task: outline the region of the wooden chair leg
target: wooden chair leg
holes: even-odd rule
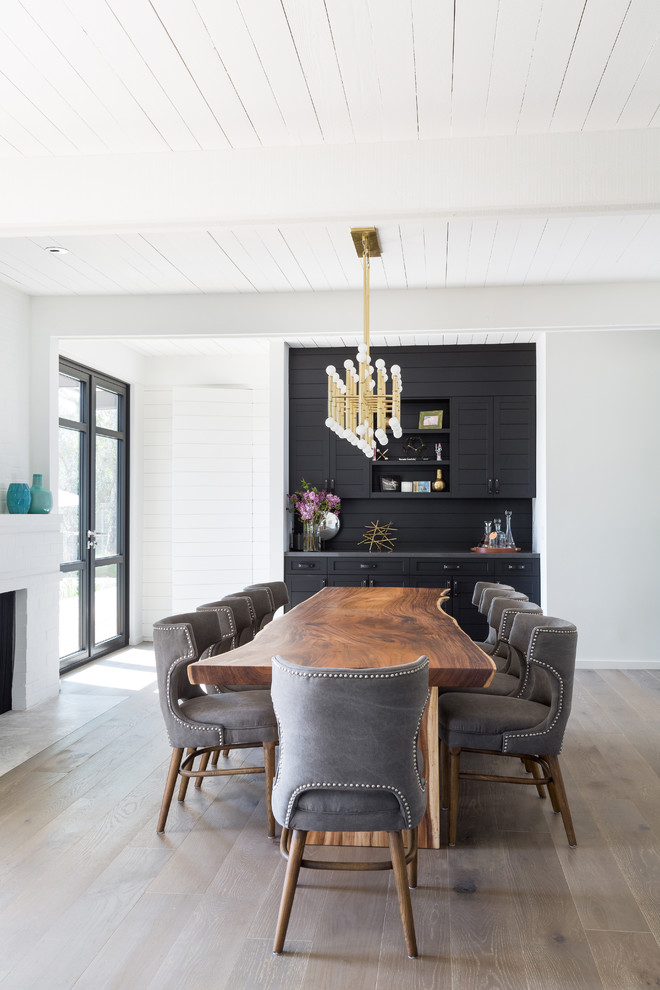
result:
[[[394,874],[407,953],[410,958],[418,956],[413,916],[405,860],[403,841],[401,832],[391,831],[388,834],[391,858]]]
[[[448,845],[452,847],[456,845],[457,827],[459,794],[460,748],[449,748],[450,779],[449,800]]]
[[[181,779],[178,797],[178,801],[182,802],[185,798],[190,778],[186,777],[182,777]],[[195,746],[186,750],[185,757],[186,758],[192,755],[196,750]]]
[[[157,832],[161,834],[164,830],[175,786],[179,768],[183,754],[183,748],[177,748],[172,751],[170,764],[160,811],[157,827]]]
[[[577,845],[575,833],[558,757],[556,756],[544,756],[543,758],[547,761],[552,777],[552,782],[548,784],[548,788],[554,808],[556,803],[562,818],[569,846],[574,847]]]
[[[525,760],[525,766],[528,772],[537,780],[543,779],[544,775],[538,763],[534,760]],[[539,797],[546,800],[545,786],[541,783],[537,783],[536,787]]]
[[[274,954],[280,954],[283,949],[302,859],[307,835],[304,830],[293,830],[284,884],[278,917],[276,933],[273,948]]]
[[[267,835],[272,838],[275,836],[275,821],[272,810],[272,791],[275,772],[275,742],[268,742],[263,744],[266,794],[267,824]]]
[[[209,753],[204,753],[201,758],[200,763],[198,769],[201,771],[205,771],[208,766],[211,754]],[[200,776],[195,779],[195,788],[197,789],[201,788],[203,778]]]
[[[220,751],[220,749],[216,749],[212,752],[210,761],[213,768],[217,767]]]
[[[440,744],[441,774],[441,807],[446,810],[449,805],[449,750],[447,744],[441,739]]]
[[[410,843],[413,849],[413,855],[407,867],[408,873],[408,885],[411,890],[417,888],[418,874],[418,827],[415,828],[408,832]]]

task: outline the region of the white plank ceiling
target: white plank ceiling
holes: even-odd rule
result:
[[[172,154],[310,146],[417,142],[469,137],[643,130],[660,126],[660,1],[648,0],[3,0],[0,33],[0,162],[13,159],[50,160],[87,156]],[[166,215],[161,229],[126,229],[72,234],[53,228],[47,236],[3,236],[0,229],[0,280],[32,295],[299,292],[360,288],[361,272],[346,225],[327,221],[168,228]],[[370,220],[378,229],[384,255],[372,265],[373,288],[428,288],[660,280],[660,210],[646,202],[633,211],[597,210],[562,214],[486,215]],[[69,253],[51,256],[44,248],[57,244]]]

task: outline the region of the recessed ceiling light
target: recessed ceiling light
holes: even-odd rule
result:
[[[49,253],[57,255],[62,255],[68,253],[68,249],[60,246],[49,246],[44,249]]]

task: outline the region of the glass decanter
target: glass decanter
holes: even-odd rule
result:
[[[505,549],[505,535],[502,531],[501,526],[501,518],[497,518],[493,520],[494,532],[494,537],[492,540],[492,549]]]
[[[511,524],[512,510],[505,510],[506,523],[505,538],[505,548],[515,550],[516,546],[512,533]]]
[[[484,521],[484,533],[480,542],[479,545],[480,548],[488,549],[490,546],[490,536],[492,529],[492,521]]]

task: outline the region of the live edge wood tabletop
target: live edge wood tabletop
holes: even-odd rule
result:
[[[197,684],[260,684],[269,687],[271,679],[271,657],[279,654],[289,662],[312,667],[360,668],[393,666],[413,661],[423,654],[429,657],[429,682],[431,690],[422,732],[422,746],[427,777],[428,801],[427,813],[420,829],[420,846],[437,849],[440,844],[439,756],[437,714],[437,690],[438,686],[458,688],[487,686],[495,670],[494,662],[468,638],[452,618],[442,611],[441,589],[417,588],[362,588],[328,587],[265,626],[252,642],[225,654],[192,663],[188,669],[191,682]],[[381,844],[383,838],[376,832],[368,839],[345,833],[327,833],[318,840],[332,844]]]

